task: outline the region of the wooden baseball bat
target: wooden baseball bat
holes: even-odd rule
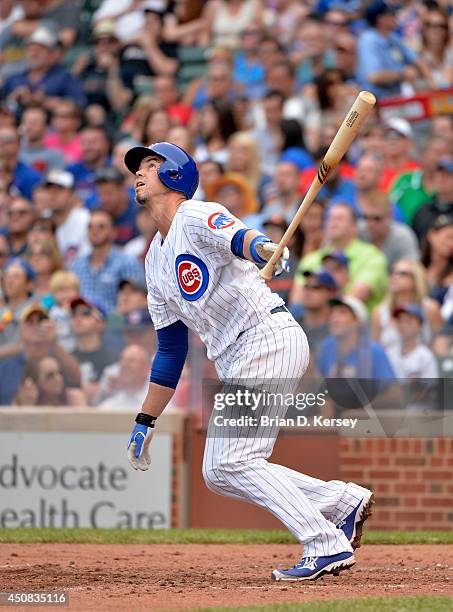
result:
[[[334,169],[343,157],[376,103],[375,95],[367,91],[362,91],[358,95],[334,138],[319,167],[316,175],[300,206],[288,228],[279,243],[278,247],[259,274],[266,280],[271,280],[274,268],[284,249],[286,247],[307,211],[315,199],[318,193]]]

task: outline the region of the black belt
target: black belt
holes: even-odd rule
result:
[[[280,306],[273,308],[270,312],[270,314],[275,314],[281,312],[289,312],[285,305],[280,305]],[[242,330],[237,337],[238,340],[242,334],[246,332],[244,331],[249,331],[247,330]]]

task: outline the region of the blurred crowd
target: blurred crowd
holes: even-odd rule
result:
[[[129,147],[166,140],[186,148],[198,162],[201,182],[194,199],[220,202],[248,225],[278,242],[294,215],[352,101],[362,88],[375,92],[379,103],[453,89],[453,12],[450,0],[179,0],[1,0],[0,15],[0,405],[64,405],[136,410],[145,394],[156,340],[147,307],[143,260],[156,230],[146,211],[135,204],[133,178],[122,161]],[[395,380],[453,376],[453,114],[432,103],[432,113],[422,122],[410,122],[399,112],[386,116],[379,105],[351,148],[302,221],[290,245],[291,271],[269,281],[307,333],[311,347],[311,372],[326,377],[356,377]],[[197,339],[175,398],[175,405],[188,405],[193,372],[211,373]]]

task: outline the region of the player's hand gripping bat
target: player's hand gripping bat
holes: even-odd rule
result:
[[[288,244],[300,222],[315,199],[318,193],[334,169],[341,160],[375,105],[376,99],[372,93],[363,90],[357,97],[339,129],[318,169],[317,174],[314,179],[291,223],[279,243],[278,247],[260,273],[263,278],[267,280],[271,279],[277,262],[279,261],[285,248]]]

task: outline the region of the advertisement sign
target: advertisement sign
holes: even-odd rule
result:
[[[78,527],[105,528],[170,528],[171,521],[172,438],[170,434],[156,434],[151,445],[152,466],[148,472],[136,472],[129,465],[126,454],[127,436],[118,433],[46,432],[0,432],[0,528],[33,527],[73,528]]]

